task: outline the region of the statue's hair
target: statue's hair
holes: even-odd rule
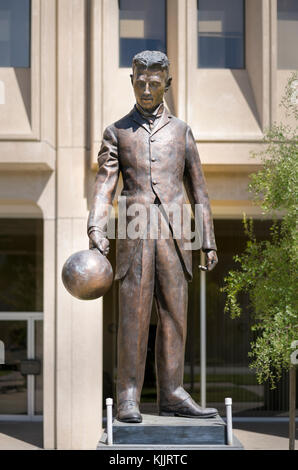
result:
[[[133,71],[136,66],[142,66],[146,68],[157,67],[161,68],[163,70],[169,71],[169,67],[170,63],[168,57],[163,52],[159,51],[153,51],[148,50],[140,52],[133,57],[132,65]]]

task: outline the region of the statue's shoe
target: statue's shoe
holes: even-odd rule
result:
[[[190,397],[180,403],[175,405],[160,406],[159,416],[173,416],[193,418],[210,418],[214,417],[218,414],[218,410],[214,408],[203,408],[193,401],[191,397]]]
[[[135,401],[131,400],[125,400],[118,406],[117,417],[118,420],[122,422],[133,423],[141,423],[142,421],[142,417],[140,413],[139,406]]]

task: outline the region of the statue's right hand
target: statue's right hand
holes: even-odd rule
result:
[[[89,235],[89,248],[97,248],[102,254],[106,256],[109,252],[109,240],[100,233],[101,232],[96,231],[92,231]]]

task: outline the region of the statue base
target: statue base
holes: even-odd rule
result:
[[[233,445],[226,445],[226,425],[219,415],[213,418],[203,419],[198,419],[178,417],[165,417],[154,415],[142,414],[143,422],[139,424],[135,423],[130,424],[121,422],[116,419],[113,422],[113,445],[107,445],[107,435],[105,430],[97,446],[97,450],[146,450],[155,449],[168,450],[172,449],[181,450],[186,449],[217,450],[243,450],[243,446],[235,436],[233,436]]]

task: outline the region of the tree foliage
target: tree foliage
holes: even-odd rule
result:
[[[298,113],[297,104],[293,98],[295,92],[293,84],[297,86],[297,72],[290,77],[281,104],[284,108],[287,116],[294,118],[294,126],[275,124],[266,132],[264,140],[265,150],[253,155],[261,158],[262,168],[250,177],[249,189],[255,202],[262,208],[264,214],[268,215],[274,220],[269,240],[258,241],[254,235],[253,220],[243,219],[244,229],[248,239],[246,248],[243,253],[234,257],[239,267],[229,272],[222,291],[226,293],[225,311],[233,318],[238,317],[243,313],[238,298],[241,292],[248,292],[253,318],[252,330],[256,332],[249,354],[251,358],[250,367],[255,369],[259,383],[269,381],[273,389],[280,379],[283,370],[290,369],[291,342],[298,339],[297,257],[298,253],[297,233],[298,173],[298,138],[297,129]]]

